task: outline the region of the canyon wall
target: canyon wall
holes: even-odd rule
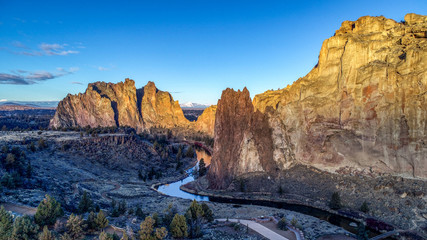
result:
[[[331,172],[344,172],[350,169],[368,173],[387,173],[408,177],[427,178],[427,17],[414,14],[407,14],[404,22],[399,23],[384,17],[362,17],[355,21],[345,21],[334,36],[324,41],[320,52],[318,64],[304,77],[299,79],[290,86],[277,91],[268,91],[255,97],[251,103],[247,89],[237,92],[230,89],[224,91],[218,103],[215,125],[215,138],[214,153],[208,177],[212,188],[227,188],[231,180],[243,174],[261,172],[276,177],[284,170],[297,163],[305,164]]]
[[[173,127],[188,127],[192,124],[185,117],[179,105],[178,101],[174,101],[171,95],[167,92],[158,90],[153,82],[149,82],[144,88],[136,89],[134,80],[127,79],[123,82],[117,84],[101,82],[97,82],[89,84],[87,90],[82,94],[73,95],[69,94],[59,103],[54,117],[50,123],[50,127],[56,128],[65,127],[84,127],[88,126],[93,127],[108,127],[129,126],[134,128],[138,131],[155,126],[159,126],[168,128]]]

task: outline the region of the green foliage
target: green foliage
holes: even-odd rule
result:
[[[145,215],[140,207],[138,206],[135,211],[135,215],[140,218],[144,218],[145,216]]]
[[[174,204],[169,204],[167,209],[165,211],[164,218],[163,216],[163,221],[164,225],[169,226],[175,215],[178,212],[176,206],[172,205]]]
[[[160,240],[164,239],[167,236],[168,232],[165,227],[160,227],[162,228],[156,228],[155,233],[155,239]]]
[[[95,220],[95,224],[98,230],[100,230],[106,228],[108,226],[109,222],[104,213],[102,210],[100,210]]]
[[[5,160],[5,164],[6,168],[10,168],[14,167],[15,163],[16,163],[17,159],[15,155],[16,154],[10,153],[8,153]]]
[[[203,158],[201,158],[201,160],[199,162],[199,177],[204,176],[206,174],[207,170],[206,165]]]
[[[332,195],[329,205],[330,208],[336,210],[341,208],[342,207],[341,203],[341,199],[339,194],[338,192],[334,192]]]
[[[367,232],[365,224],[361,223],[358,224],[357,233],[357,240],[367,240],[369,239],[368,234],[368,230]]]
[[[1,179],[0,181],[1,185],[5,187],[10,189],[14,189],[16,186],[13,178],[9,173],[5,173]]]
[[[60,240],[73,240],[69,234],[68,233],[64,233],[60,238]]]
[[[185,156],[188,158],[193,158],[195,153],[193,147],[191,146],[190,145],[185,153]]]
[[[126,233],[127,232],[123,232],[123,234],[121,238],[119,239],[122,240],[129,240],[129,238]]]
[[[80,238],[83,234],[84,223],[83,219],[79,216],[77,215],[71,214],[68,219],[66,225],[67,229],[67,233],[74,239],[76,239]]]
[[[185,217],[177,213],[172,220],[170,225],[170,229],[171,233],[174,238],[183,238],[188,236],[188,228]]]
[[[78,208],[78,212],[81,214],[88,212],[93,208],[93,202],[90,197],[86,191],[84,191],[84,192],[79,203]]]
[[[159,227],[157,226],[161,225],[161,220],[158,213],[154,213],[153,212],[152,217],[154,221],[154,227]]]
[[[280,185],[279,184],[278,193],[279,195],[283,195],[284,193],[283,187]]]
[[[114,238],[112,234],[109,234],[103,231],[99,234],[99,240],[114,240]]]
[[[298,220],[296,218],[292,218],[290,224],[295,227],[297,227],[298,224]]]
[[[182,152],[182,146],[180,146],[176,155],[176,160],[179,161],[182,157],[183,153]]]
[[[360,212],[361,211],[365,213],[368,213],[369,211],[370,210],[368,205],[366,201],[364,201],[360,208]]]
[[[42,138],[41,137],[38,141],[38,148],[42,150],[43,149],[47,148],[47,145],[44,139]]]
[[[88,217],[86,221],[87,228],[92,231],[97,230],[97,225],[95,221],[97,217],[97,215],[92,211],[91,211],[88,216]]]
[[[46,195],[42,202],[38,205],[36,214],[34,215],[36,223],[40,225],[41,226],[49,225],[53,225],[56,221],[57,218],[62,216],[63,215],[63,211],[60,204],[52,197],[48,195]]]
[[[211,222],[214,220],[213,213],[212,211],[206,203],[202,203],[201,205],[203,213],[203,217],[206,221]]]
[[[43,230],[39,235],[38,240],[55,240],[55,238],[51,231],[50,232],[47,226],[44,226]]]
[[[152,235],[154,229],[154,225],[155,221],[152,217],[148,216],[147,216],[143,222],[141,222],[140,226],[140,230],[138,231],[139,237],[140,240],[153,240],[154,238]]]
[[[121,200],[118,206],[118,211],[120,215],[125,214],[127,209],[126,205],[127,205],[125,201],[126,200],[122,200],[122,202]]]
[[[36,147],[34,143],[35,142],[31,142],[29,146],[29,149],[33,152],[37,151],[36,150]]]
[[[19,217],[14,220],[13,226],[12,235],[10,239],[13,240],[29,240],[36,239],[38,230],[39,230],[39,225],[35,224],[32,218],[28,216],[22,216],[24,217]]]
[[[280,219],[277,224],[277,227],[281,230],[287,231],[287,224],[286,217],[285,219],[284,217]]]
[[[1,131],[8,131],[8,129],[6,125],[3,125]]]
[[[190,206],[186,212],[185,216],[187,220],[188,224],[189,232],[189,236],[192,238],[202,237],[202,232],[201,230],[203,221],[203,217],[204,213],[202,207],[198,204],[196,200],[193,200]]]
[[[3,206],[1,206],[0,211],[0,240],[8,240],[12,233],[13,227],[13,218],[11,214],[8,211],[7,212]]]

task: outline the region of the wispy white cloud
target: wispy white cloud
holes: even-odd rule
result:
[[[71,50],[68,44],[64,44],[52,43],[53,44],[46,43],[42,43],[38,45],[38,49],[32,49],[21,42],[19,41],[13,41],[12,44],[13,48],[3,47],[0,48],[0,50],[5,50],[13,54],[19,55],[34,56],[53,56],[57,55],[62,56],[73,54],[77,54],[80,52],[75,50]],[[79,44],[78,48],[82,48],[84,46],[80,45]],[[71,47],[74,48],[76,47]]]
[[[7,102],[7,99],[0,99],[0,102]]]
[[[75,81],[71,82],[71,84],[83,85],[83,83]]]
[[[0,84],[25,85],[29,85],[52,79],[71,74],[78,70],[78,68],[71,68],[67,70],[58,67],[56,72],[38,71],[32,71],[20,70],[12,71],[12,73],[0,73]]]
[[[62,55],[75,54],[79,53],[78,51],[70,50],[65,50],[65,46],[66,48],[67,44],[56,44],[58,43],[51,44],[43,43],[39,45],[39,47],[45,55]]]
[[[107,71],[110,69],[108,68],[104,68],[106,67],[99,66],[98,69],[100,71]]]

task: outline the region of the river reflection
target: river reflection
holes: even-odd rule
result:
[[[202,201],[209,201],[209,197],[196,195],[182,191],[180,188],[180,186],[195,180],[194,179],[194,177],[190,174],[193,172],[194,168],[198,167],[199,162],[196,165],[196,166],[186,171],[189,175],[189,176],[182,180],[172,183],[158,186],[158,191],[164,194],[171,196],[176,197],[193,200]],[[206,165],[209,165],[211,161],[211,157],[206,151],[202,150],[196,150],[197,157],[198,161],[200,161],[203,158]]]

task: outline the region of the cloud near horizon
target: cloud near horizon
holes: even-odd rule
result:
[[[0,73],[0,84],[24,85],[36,84],[40,82],[52,79],[71,74],[79,70],[76,68],[71,68],[68,70],[61,68],[57,68],[57,72],[53,73],[45,71],[37,71],[31,72],[33,71],[20,70],[12,71],[11,75],[10,73]]]
[[[47,43],[42,43],[38,45],[38,49],[36,50],[32,49],[21,42],[19,41],[15,41],[11,43],[16,50],[12,49],[5,47],[0,48],[0,50],[5,50],[17,55],[36,56],[65,56],[71,54],[78,54],[79,52],[80,51],[70,50],[65,48],[69,45],[67,44],[61,44],[55,43],[51,44]],[[79,45],[78,48],[82,48],[84,46]]]

